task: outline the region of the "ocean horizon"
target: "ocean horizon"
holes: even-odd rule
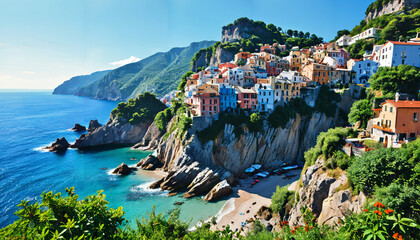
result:
[[[184,200],[181,193],[173,197],[167,197],[167,192],[146,188],[157,179],[147,174],[141,174],[142,170],[125,177],[109,174],[110,170],[124,162],[131,166],[151,153],[128,148],[100,149],[85,151],[70,149],[63,154],[59,154],[43,151],[42,147],[49,145],[58,138],[64,137],[70,142],[74,142],[81,134],[69,130],[77,123],[88,126],[90,120],[97,119],[102,125],[108,121],[111,110],[116,107],[119,102],[66,95],[52,95],[50,90],[24,90],[6,91],[0,88],[0,100],[2,104],[0,108],[0,150],[2,154],[0,158],[0,214],[0,228],[4,227],[18,219],[14,214],[18,209],[17,205],[22,199],[33,203],[41,200],[40,193],[49,191],[65,193],[65,188],[74,187],[80,199],[95,193],[99,190],[103,190],[110,207],[115,208],[122,206],[125,213],[125,217],[133,225],[137,218],[147,217],[147,212],[151,212],[154,204],[158,213],[169,214],[176,208],[181,209],[180,218],[193,224],[201,220],[205,220],[217,214],[224,204],[225,200],[214,203],[207,202],[198,197]],[[174,202],[185,202],[180,206],[175,206]]]

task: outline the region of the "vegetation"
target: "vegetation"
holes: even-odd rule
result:
[[[286,209],[289,210],[293,207],[294,203],[295,195],[294,191],[290,191],[288,190],[288,186],[281,187],[277,186],[276,190],[273,194],[271,198],[272,202],[270,206],[271,210],[274,212],[279,214],[281,220],[285,216],[286,210]]]
[[[191,68],[193,68],[193,63],[197,61],[200,57],[204,55],[205,56],[205,60],[206,66],[203,67],[207,67],[210,63],[211,57],[215,55],[216,50],[219,46],[221,44],[219,40],[218,42],[214,43],[215,44],[206,48],[201,49],[197,52],[196,52],[191,60]]]
[[[172,112],[170,108],[168,108],[158,113],[155,118],[154,121],[159,130],[164,131],[162,130],[166,130],[167,125],[172,118],[173,117]]]
[[[408,93],[416,96],[420,88],[420,68],[408,65],[400,65],[396,67],[380,67],[376,73],[370,77],[369,81],[370,85],[373,90],[381,91],[383,95],[394,96],[397,91],[399,92]]]
[[[167,107],[158,99],[157,99],[155,95],[148,92],[144,92],[146,93],[140,94],[136,99],[130,99],[126,102],[122,102],[118,104],[116,108],[111,111],[111,114],[121,121],[128,121],[134,125],[142,123],[142,122],[151,121],[154,119],[157,113],[165,109]]]
[[[321,85],[320,91],[316,100],[315,103],[314,111],[317,112],[324,113],[329,117],[334,117],[337,111],[337,104],[341,99],[341,98],[340,94],[333,91],[331,91],[329,87],[325,85]]]
[[[187,82],[187,78],[191,76],[191,75],[195,73],[191,71],[189,71],[185,73],[181,78],[181,82],[179,84],[177,90],[178,88],[178,90],[183,92],[185,89],[186,84]]]
[[[350,130],[343,128],[334,128],[327,131],[328,132],[323,132],[319,134],[316,141],[316,145],[305,152],[304,156],[307,166],[313,165],[317,159],[321,156],[325,159],[332,157],[335,152],[340,150],[343,145],[344,147],[345,141],[345,137],[349,135]]]
[[[306,103],[303,99],[299,98],[292,98],[289,102],[283,106],[279,106],[274,109],[274,110],[267,118],[268,121],[273,128],[277,128],[280,127],[285,128],[286,125],[289,120],[295,118],[296,114],[298,114],[302,116],[311,116],[313,112],[313,109],[309,106]]]
[[[372,105],[369,101],[368,99],[364,99],[354,102],[350,110],[350,112],[348,116],[349,123],[355,124],[356,122],[360,121],[360,128],[361,128],[365,129],[367,125],[368,120],[373,116]]]
[[[345,48],[350,54],[350,58],[357,59],[362,59],[364,54],[367,52],[365,51],[372,51],[375,41],[373,40],[360,39],[353,44]]]
[[[349,35],[350,33],[350,31],[346,29],[341,30],[337,31],[337,35],[336,36],[332,41],[333,42],[337,41],[341,36],[345,35]]]

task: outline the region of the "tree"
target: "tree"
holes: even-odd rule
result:
[[[308,32],[305,33],[305,38],[309,39],[310,37],[310,33]]]
[[[293,30],[293,35],[294,37],[298,37],[298,31],[297,30]]]
[[[287,34],[289,37],[293,37],[293,30],[289,29],[287,30]]]
[[[299,31],[298,36],[300,38],[304,38],[305,34],[304,35],[303,31]]]
[[[396,91],[407,93],[414,95],[418,94],[420,87],[420,68],[408,65],[400,65],[396,67],[380,67],[376,73],[372,75],[369,81],[371,88],[375,90],[382,91],[383,95],[391,94],[392,96]]]
[[[293,206],[294,200],[294,192],[292,191],[288,191],[288,186],[285,186],[281,188],[278,185],[276,189],[271,198],[272,202],[270,206],[273,212],[277,213],[279,214],[281,219],[284,217],[286,209],[286,205],[290,205],[287,207],[291,208]]]
[[[361,123],[360,127],[364,129],[367,125],[368,120],[373,116],[372,106],[368,100],[364,99],[354,102],[349,114],[348,115],[349,122],[354,124],[355,123],[359,121]]]
[[[341,30],[337,31],[337,34],[333,41],[334,41],[338,40],[341,36],[345,35],[349,35],[350,33],[350,31],[346,29]]]
[[[185,86],[187,81],[187,78],[193,74],[195,73],[191,71],[186,72],[181,78],[181,81],[179,85],[178,86],[178,90],[180,91],[184,91]]]
[[[240,66],[246,65],[245,64],[244,60],[240,59],[237,61],[237,65]]]

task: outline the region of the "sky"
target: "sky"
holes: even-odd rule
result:
[[[95,71],[118,68],[118,66],[145,58],[157,52],[167,51],[174,47],[188,46],[192,42],[207,40],[220,40],[222,27],[241,17],[263,21],[267,24],[272,23],[284,30],[290,29],[313,33],[327,40],[333,39],[337,31],[343,29],[351,29],[363,19],[365,10],[372,1],[360,0],[344,1],[338,0],[177,0],[38,0],[0,0],[0,89],[52,89],[73,76],[89,74]]]

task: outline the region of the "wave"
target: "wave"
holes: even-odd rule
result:
[[[47,149],[45,149],[45,147],[50,145],[53,143],[50,144],[45,146],[37,147],[32,149],[33,151],[42,152],[49,152],[49,150]]]
[[[170,191],[163,191],[159,189],[150,189],[149,186],[154,182],[148,182],[132,187],[131,186],[129,194],[127,196],[127,201],[136,201],[142,198],[147,197],[154,197],[158,196],[163,197],[167,197],[168,192]]]
[[[230,198],[223,206],[214,217],[216,218],[216,222],[218,222],[226,215],[235,210],[234,198]],[[188,229],[189,231],[193,231],[198,227],[202,227],[200,226],[204,223],[207,223],[211,221],[213,217],[212,217],[202,222],[201,221],[196,224]]]

